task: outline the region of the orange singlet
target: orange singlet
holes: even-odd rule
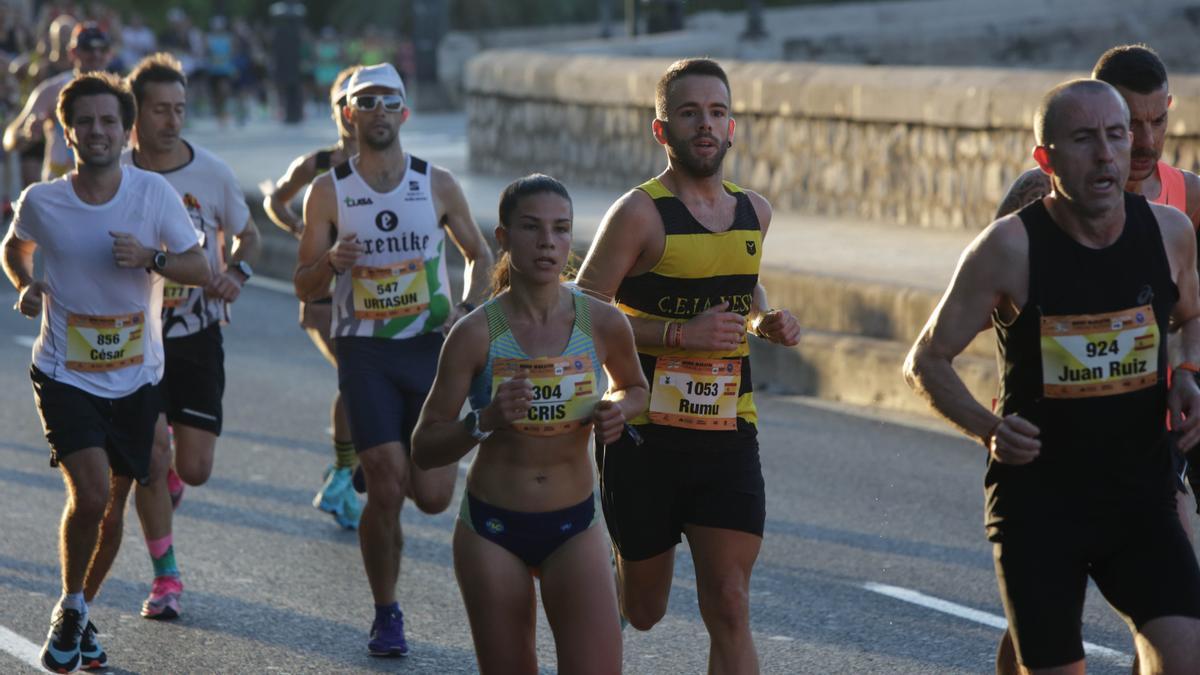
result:
[[[1187,214],[1187,200],[1185,179],[1182,171],[1160,160],[1157,165],[1157,171],[1160,182],[1160,191],[1158,196],[1151,201],[1155,203],[1174,207]]]

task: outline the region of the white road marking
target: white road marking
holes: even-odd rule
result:
[[[13,341],[20,346],[27,348],[32,348],[36,340],[35,336],[16,335],[12,337]]]
[[[870,582],[866,582],[861,586],[865,589],[880,594],[1001,630],[1007,629],[1007,621],[1005,617],[992,614],[961,605],[906,588]],[[1132,656],[1120,651],[1084,641],[1083,646],[1085,654],[1115,662],[1119,665],[1128,666],[1132,665],[1133,660]]]
[[[262,276],[254,276],[245,283],[254,287],[272,291],[291,296],[295,295],[294,287],[292,283]]]
[[[775,641],[785,642],[789,642],[794,641],[794,638],[786,636],[780,635],[776,635],[768,638],[768,640]]]
[[[0,650],[5,652],[36,669],[41,671],[41,650],[40,646],[30,642],[22,636],[0,625]]]

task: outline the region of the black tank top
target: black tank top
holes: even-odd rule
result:
[[[1016,413],[1040,428],[1041,456],[1025,466],[1004,465],[989,459],[986,482],[989,529],[1021,517],[1040,517],[1066,509],[1061,515],[1098,516],[1137,502],[1149,504],[1172,494],[1165,428],[1168,319],[1179,297],[1157,222],[1144,197],[1125,193],[1126,223],[1116,242],[1100,250],[1079,244],[1056,225],[1040,199],[1018,212],[1029,240],[1029,296],[1017,319],[1007,326],[993,316],[1002,376],[998,413],[1005,415]]]

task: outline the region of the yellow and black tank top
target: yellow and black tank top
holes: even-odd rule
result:
[[[668,321],[686,321],[716,305],[729,302],[729,310],[745,316],[750,312],[761,260],[762,230],[749,196],[736,185],[725,180],[724,187],[737,201],[732,225],[724,232],[711,232],[695,219],[687,207],[656,178],[637,187],[652,198],[664,225],[665,245],[661,258],[649,272],[623,279],[614,298],[619,308],[630,317]],[[639,358],[651,388],[651,409],[631,421],[639,425],[667,426],[685,430],[715,431],[726,430],[755,434],[757,419],[750,368],[749,344],[745,340],[732,352],[692,351],[658,345],[638,345]]]

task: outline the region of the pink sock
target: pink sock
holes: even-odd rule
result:
[[[157,540],[146,539],[146,542],[148,550],[153,559],[161,558],[173,544],[173,534],[169,534]]]

